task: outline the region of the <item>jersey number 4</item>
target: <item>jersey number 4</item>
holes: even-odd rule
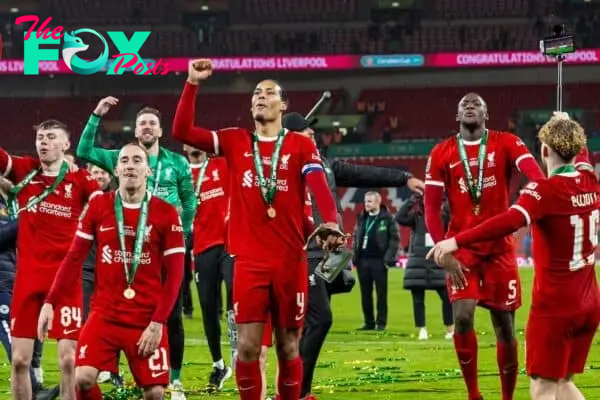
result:
[[[586,233],[584,226],[584,218],[578,215],[571,215],[570,222],[574,230],[574,237],[572,258],[569,264],[569,269],[572,271],[576,271],[586,266],[595,262],[595,249],[598,244],[598,227],[600,220],[600,210],[593,210],[588,217],[588,228]],[[584,258],[583,251],[583,247],[584,241],[589,241],[592,246],[592,253]]]

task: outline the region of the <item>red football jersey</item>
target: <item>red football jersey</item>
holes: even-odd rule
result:
[[[532,236],[535,273],[532,304],[532,311],[559,317],[576,315],[592,308],[600,306],[599,293],[595,272],[595,250],[598,243],[598,230],[600,218],[600,193],[595,172],[580,170],[579,172],[558,174],[542,181],[531,182],[524,187],[516,204],[511,206],[523,213],[528,223],[532,223]]]
[[[473,212],[473,204],[468,188],[465,172],[460,157],[456,135],[435,146],[430,155],[426,170],[426,184],[439,186],[445,188],[451,211],[451,219],[446,237],[453,237],[459,232],[476,225],[491,217],[507,210],[509,206],[509,186],[513,168],[523,159],[527,157],[533,157],[523,142],[515,135],[508,133],[488,130],[488,137],[486,157],[484,164],[484,178],[482,194],[480,201],[480,213],[477,217]],[[478,254],[486,255],[514,250],[514,244],[511,235],[498,242],[489,242],[470,245],[466,247]],[[478,170],[478,155],[480,140],[471,142],[464,141],[473,179],[477,182]]]
[[[115,192],[109,192],[95,198],[89,203],[89,207],[82,220],[76,234],[80,237],[89,240],[96,240],[96,262],[94,295],[91,310],[98,310],[108,320],[126,326],[144,328],[149,324],[161,297],[163,285],[163,256],[185,251],[182,224],[176,209],[171,205],[155,196],[151,195],[140,264],[134,278],[132,286],[136,294],[134,299],[126,299],[123,294],[127,286],[124,264],[124,258],[131,269],[133,250],[140,205],[123,204],[123,212],[126,252],[123,256],[119,240],[114,209]]]
[[[211,247],[218,245],[223,245],[225,241],[226,220],[228,208],[228,190],[229,192],[227,162],[224,157],[216,157],[210,159],[206,168],[204,177],[198,197],[198,205],[195,216],[194,225],[194,254],[197,254]],[[193,176],[194,190],[197,190],[198,178],[201,168],[201,164],[192,164],[191,167]]]
[[[63,259],[67,253],[76,230],[79,218],[89,198],[96,192],[100,194],[98,183],[90,176],[86,170],[82,169],[76,172],[68,172],[62,181],[53,192],[37,205],[21,211],[18,216],[17,261],[17,271],[21,274],[25,274],[44,279],[55,275]],[[32,170],[40,167],[39,159],[30,157],[13,157],[0,149],[0,170],[13,182],[18,183]],[[40,195],[48,186],[52,185],[58,174],[52,175],[40,173],[18,193],[17,198],[20,207],[24,207],[31,198]],[[50,279],[48,286],[52,283]]]
[[[228,223],[228,251],[237,257],[269,263],[276,259],[287,257],[303,257],[306,187],[303,175],[315,169],[322,169],[322,162],[315,145],[312,140],[300,134],[286,133],[281,148],[277,176],[277,188],[273,206],[276,211],[276,217],[272,219],[267,216],[268,207],[262,197],[252,153],[252,133],[242,128],[230,128],[215,132],[215,153],[226,157],[230,179],[230,217]],[[268,180],[271,172],[271,156],[275,146],[275,140],[260,138],[259,149],[265,176]]]

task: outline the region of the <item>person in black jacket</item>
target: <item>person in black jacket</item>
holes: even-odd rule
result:
[[[365,194],[364,209],[358,218],[354,235],[354,264],[357,269],[361,294],[361,303],[364,319],[364,325],[357,330],[385,330],[387,324],[388,306],[388,267],[396,265],[399,242],[399,230],[394,218],[388,211],[386,206],[381,204],[381,196],[378,192],[370,191]],[[373,307],[373,286],[374,284],[377,297],[377,315],[375,319]]]
[[[309,267],[309,286],[308,303],[300,345],[300,354],[303,361],[303,380],[301,394],[301,398],[313,399],[311,392],[315,367],[321,350],[332,323],[332,314],[330,304],[330,296],[337,293],[348,292],[354,286],[354,278],[351,271],[343,271],[332,284],[328,284],[314,274],[314,270],[324,256],[323,251],[314,243],[310,243],[307,252]],[[396,169],[352,164],[339,160],[329,160],[321,151],[321,157],[329,187],[336,202],[339,226],[342,230],[342,207],[336,191],[336,187],[354,187],[361,188],[384,187],[401,187],[406,186],[413,191],[424,191],[424,185],[422,181],[414,177],[409,173]],[[288,130],[305,134],[314,140],[314,132],[311,127],[311,123],[298,113],[288,113],[283,118],[283,126]],[[312,210],[315,226],[323,222],[314,201],[312,201]]]
[[[453,336],[453,323],[452,306],[449,299],[446,283],[446,273],[444,269],[438,267],[433,260],[426,260],[426,254],[434,244],[432,239],[427,231],[425,223],[423,196],[419,194],[415,194],[400,207],[396,216],[396,221],[401,225],[410,227],[412,231],[409,250],[409,254],[404,277],[404,288],[411,291],[413,303],[413,310],[415,325],[419,331],[418,340],[426,340],[430,337],[426,329],[425,306],[425,290],[436,290],[442,302],[442,310],[443,322],[446,327],[446,339],[450,340]],[[445,202],[441,211],[443,221],[447,228],[449,221],[449,204]]]

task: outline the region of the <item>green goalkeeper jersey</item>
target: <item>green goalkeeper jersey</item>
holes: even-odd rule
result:
[[[148,189],[155,195],[173,205],[179,210],[186,235],[190,233],[196,209],[197,202],[193,186],[193,180],[189,163],[186,158],[163,147],[160,147],[158,156],[149,156],[149,163],[153,173],[148,179]],[[81,136],[75,155],[80,159],[93,164],[113,174],[118,161],[119,150],[110,150],[95,146],[96,134],[101,118],[93,113],[88,120]]]

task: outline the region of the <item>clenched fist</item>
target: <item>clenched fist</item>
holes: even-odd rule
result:
[[[98,104],[94,110],[93,113],[101,117],[102,117],[107,114],[110,109],[114,106],[118,104],[119,100],[115,97],[109,96],[110,97],[103,98]]]
[[[190,62],[189,65],[188,76],[188,80],[191,84],[198,85],[201,81],[205,80],[212,75],[213,70],[211,61],[208,59],[198,59]]]

